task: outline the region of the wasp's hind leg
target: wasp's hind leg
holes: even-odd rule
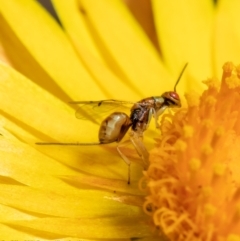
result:
[[[117,145],[117,150],[119,154],[127,165],[128,165],[128,184],[130,184],[130,169],[131,161],[125,156],[121,150],[121,147],[123,147],[127,145],[131,144],[131,140],[127,140],[123,142],[122,142]]]
[[[130,144],[132,144],[135,148],[139,156],[141,157],[142,161],[143,168],[146,170],[149,164],[149,154],[147,150],[142,141],[142,134],[137,133],[133,131],[130,134],[130,139],[125,141],[118,144],[117,149],[117,150],[119,154],[127,165],[128,165],[128,184],[130,184],[130,170],[131,162],[126,155],[122,152],[121,148]]]

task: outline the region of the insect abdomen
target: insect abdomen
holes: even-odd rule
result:
[[[124,136],[131,125],[131,122],[129,118],[125,113],[119,112],[114,112],[105,119],[102,123],[99,130],[99,139],[100,143],[102,143],[119,142]]]

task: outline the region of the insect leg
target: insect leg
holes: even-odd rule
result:
[[[122,142],[117,145],[117,150],[119,154],[127,165],[128,165],[128,184],[130,184],[130,166],[131,162],[123,153],[120,148],[127,145],[131,143],[131,140],[127,140],[123,142]]]
[[[133,132],[132,134],[131,132],[130,140],[133,145],[135,148],[138,154],[141,158],[143,162],[143,166],[145,170],[148,167],[149,161],[148,162],[149,158],[149,154],[145,146],[142,141],[142,135],[139,135],[139,133]]]
[[[157,113],[153,108],[153,113],[155,121],[156,128],[159,128],[160,126],[158,122],[158,119],[161,114],[169,107],[166,106],[162,106],[158,111]]]
[[[158,116],[155,110],[156,109],[152,109],[152,115],[153,115],[155,120],[155,124],[156,128],[159,128],[160,127],[158,123]]]

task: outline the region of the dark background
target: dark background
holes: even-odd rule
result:
[[[51,2],[51,0],[37,0],[40,4],[46,8],[57,21],[60,25],[61,24],[59,19],[55,11]]]

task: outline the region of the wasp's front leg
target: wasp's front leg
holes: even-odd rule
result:
[[[152,113],[153,113],[155,121],[155,124],[156,128],[160,128],[160,126],[158,122],[159,116],[167,109],[167,105],[166,107],[165,105],[161,107],[157,112],[153,109]]]

